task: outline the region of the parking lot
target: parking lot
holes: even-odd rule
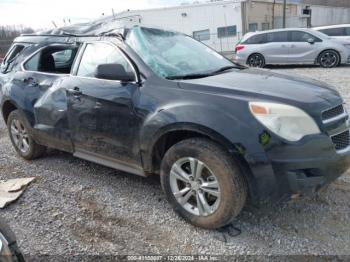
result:
[[[157,177],[143,178],[130,175],[75,158],[68,154],[51,150],[46,157],[32,162],[27,162],[17,157],[10,143],[4,123],[0,121],[0,179],[36,176],[37,179],[17,202],[0,211],[1,216],[7,220],[17,236],[21,250],[28,255],[106,255],[169,254],[276,255],[306,254],[315,255],[350,255],[350,171],[316,196],[291,201],[261,208],[247,207],[242,214],[232,224],[241,230],[241,234],[234,237],[225,232],[203,230],[190,225],[177,216],[165,199]],[[327,82],[337,88],[345,100],[350,104],[350,66],[331,69],[304,67],[295,67],[271,68],[277,71],[309,77]]]

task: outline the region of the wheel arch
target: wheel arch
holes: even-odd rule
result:
[[[161,162],[166,152],[175,144],[186,139],[197,137],[204,138],[214,142],[221,146],[224,150],[234,158],[239,167],[242,172],[243,177],[248,187],[248,194],[253,201],[257,198],[256,191],[256,182],[248,163],[241,151],[241,145],[231,143],[227,138],[210,128],[201,125],[189,123],[179,123],[170,125],[161,129],[154,138],[148,153],[144,153],[142,157],[145,171],[148,173],[152,173],[159,174]]]
[[[6,124],[8,119],[8,118],[11,112],[12,112],[18,109],[18,108],[12,101],[8,100],[6,101],[2,104],[2,105],[1,109],[3,118],[5,122]]]
[[[316,59],[316,64],[320,65],[318,64],[320,64],[320,60],[321,54],[327,51],[332,51],[336,52],[339,58],[339,62],[338,65],[341,64],[342,60],[342,59],[341,55],[339,51],[333,48],[327,48],[323,50],[319,52],[319,53]]]

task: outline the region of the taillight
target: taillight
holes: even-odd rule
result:
[[[237,45],[235,48],[235,52],[237,53],[245,48],[245,46],[243,45]]]

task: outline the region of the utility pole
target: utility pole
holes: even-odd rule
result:
[[[284,0],[283,5],[283,28],[286,28],[286,1],[288,0]]]

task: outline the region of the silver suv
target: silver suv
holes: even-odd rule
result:
[[[325,68],[329,68],[337,66],[341,64],[350,62],[350,45],[348,42],[331,38],[323,33],[308,29],[301,29],[291,29],[273,30],[247,34],[236,47],[235,61],[242,64],[246,64],[253,67],[263,67],[268,64],[318,64]]]

